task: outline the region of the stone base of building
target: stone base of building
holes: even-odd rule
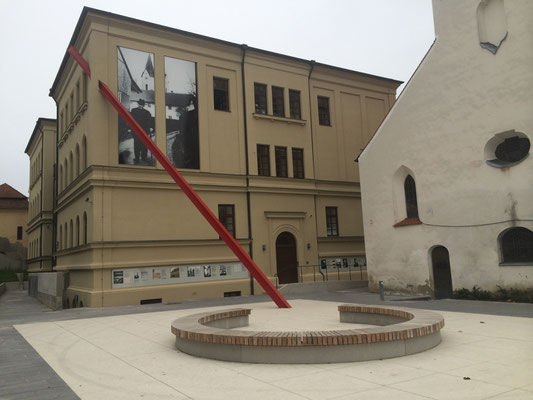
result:
[[[28,290],[29,294],[36,297],[41,302],[54,310],[59,310],[64,308],[64,296],[65,290],[68,286],[68,280],[69,276],[68,272],[44,272],[40,273],[29,273]]]
[[[250,279],[242,279],[207,282],[187,283],[168,285],[159,285],[129,288],[111,289],[85,288],[71,285],[66,289],[65,302],[65,307],[105,307],[159,303],[169,304],[201,299],[251,295],[250,284]],[[262,289],[257,289],[258,284],[255,288],[255,294],[263,293]]]

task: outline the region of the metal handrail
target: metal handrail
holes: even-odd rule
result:
[[[300,281],[304,282],[303,281],[303,268],[313,268],[313,281],[316,282],[317,269],[321,276],[323,281],[328,281],[329,279],[328,268],[324,269],[325,273],[323,271],[320,267],[320,264],[307,264],[305,265],[297,265],[299,271]],[[366,266],[360,265],[358,267],[354,267],[350,265],[346,268],[337,268],[337,280],[340,280],[340,271],[348,271],[349,275],[349,280],[353,280],[352,277],[352,270],[360,272],[360,280],[363,280],[363,271],[368,269]],[[277,274],[275,274],[276,280],[277,282]]]

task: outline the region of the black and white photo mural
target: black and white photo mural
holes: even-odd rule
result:
[[[149,136],[155,141],[155,101],[154,54],[117,46],[118,58],[118,96],[119,100]],[[119,148],[118,152],[119,164],[155,166],[155,159],[135,133],[130,128],[119,115],[118,120],[118,130]]]
[[[165,57],[165,95],[167,156],[176,168],[199,169],[199,146],[198,113],[196,67],[196,63],[175,58]]]

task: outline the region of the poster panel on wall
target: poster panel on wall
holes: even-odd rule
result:
[[[246,268],[239,262],[232,263],[200,264],[191,265],[130,268],[112,269],[112,288],[118,288],[135,287],[183,283],[215,281],[248,278],[249,274]]]
[[[167,152],[167,156],[176,168],[199,169],[199,141],[196,63],[169,57],[165,57],[165,96]]]
[[[321,258],[320,261],[320,270],[338,270],[342,271],[344,269],[348,270],[353,268],[362,269],[366,269],[366,256],[345,256],[341,257]]]
[[[118,99],[122,104],[132,115],[146,133],[155,141],[155,101],[154,54],[122,47],[117,47],[118,59]],[[155,159],[142,142],[119,115],[118,118],[118,137],[119,143],[118,156],[119,164],[155,166]]]

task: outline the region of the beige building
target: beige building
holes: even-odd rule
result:
[[[260,286],[253,284],[246,270],[142,144],[138,141],[98,90],[98,80],[106,83],[243,247],[274,284],[339,279],[365,279],[365,257],[358,171],[353,157],[371,137],[394,102],[396,89],[401,82],[234,44],[85,7],[71,41],[90,65],[92,78],[86,77],[75,61],[66,54],[50,93],[57,104],[58,127],[55,271],[70,273],[66,297],[67,305],[106,306],[261,293]]]
[[[28,198],[6,183],[0,185],[0,268],[20,270],[25,268],[26,250],[28,247],[28,238],[26,232],[28,209]]]
[[[469,0],[441,1],[433,0],[436,40],[384,122],[360,157],[366,251],[368,263],[370,287],[376,288],[380,280],[388,290],[433,295],[438,298],[449,297],[454,289],[478,287],[495,291],[498,287],[533,288],[533,160],[529,154],[533,131],[532,94],[533,88],[533,24],[533,2],[526,0]]]
[[[29,208],[27,216],[27,234],[29,243],[27,260],[28,272],[35,272],[52,271],[53,234],[54,186],[54,167],[56,156],[56,119],[38,118],[25,152],[29,157],[30,163],[29,202]]]

